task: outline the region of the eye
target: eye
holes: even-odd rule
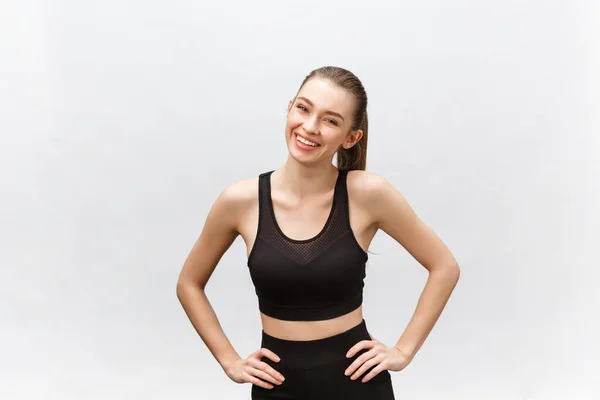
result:
[[[301,105],[297,105],[297,108],[301,109],[303,111],[307,111],[307,110],[304,106],[300,104]]]
[[[338,125],[337,121],[336,121],[332,119],[330,119],[326,120],[332,124],[337,126]]]

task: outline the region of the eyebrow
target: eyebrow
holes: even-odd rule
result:
[[[344,119],[342,115],[336,112],[330,111],[329,110],[324,112],[327,114],[329,114],[338,117],[343,121],[344,121]],[[314,106],[314,105],[310,100],[305,97],[301,96],[299,96],[298,99],[302,100],[308,103],[309,105]]]

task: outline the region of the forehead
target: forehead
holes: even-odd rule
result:
[[[345,116],[349,115],[353,112],[355,99],[347,90],[336,85],[328,80],[317,78],[312,78],[307,81],[298,94],[298,97],[302,96],[308,98],[314,105],[318,109],[327,110],[337,112]]]

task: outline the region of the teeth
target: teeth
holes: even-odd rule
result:
[[[297,136],[297,140],[304,144],[315,147],[319,146],[318,145],[318,144],[311,142],[299,136]]]

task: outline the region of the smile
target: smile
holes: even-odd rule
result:
[[[298,141],[304,144],[309,146],[316,147],[321,146],[317,143],[315,143],[308,140],[303,137],[302,137],[297,134],[296,133],[296,137]]]

